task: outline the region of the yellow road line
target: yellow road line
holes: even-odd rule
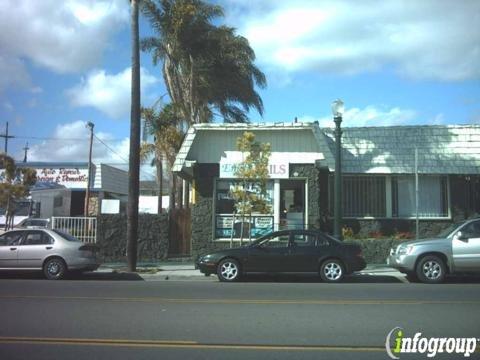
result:
[[[385,347],[363,346],[341,346],[301,345],[272,345],[264,344],[260,345],[246,344],[203,344],[191,341],[155,340],[102,339],[53,338],[15,337],[0,337],[0,344],[28,344],[51,345],[70,345],[120,347],[166,348],[189,349],[197,349],[250,350],[285,351],[316,351],[349,352],[376,352],[385,351]]]
[[[376,305],[447,305],[480,305],[480,300],[451,301],[433,300],[413,300],[391,299],[377,300],[373,299],[369,300],[361,300],[357,299],[349,300],[340,299],[324,300],[299,300],[293,299],[289,300],[273,299],[213,299],[179,298],[141,297],[96,297],[74,296],[48,296],[26,295],[1,295],[0,299],[28,299],[51,300],[74,300],[97,301],[130,302],[144,302],[167,303],[184,303],[215,304],[244,304],[267,305],[277,304],[280,305]]]

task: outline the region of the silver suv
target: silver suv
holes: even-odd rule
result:
[[[421,281],[427,283],[439,283],[444,280],[446,274],[480,272],[480,219],[478,218],[458,223],[453,224],[442,232],[437,238],[431,239],[424,239],[413,241],[405,242],[390,250],[390,255],[387,259],[387,264],[412,277],[416,277]]]

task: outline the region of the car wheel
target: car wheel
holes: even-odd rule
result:
[[[217,268],[217,274],[220,281],[225,282],[232,282],[237,281],[240,277],[240,265],[236,260],[229,258],[222,260],[219,264]]]
[[[65,275],[67,271],[67,268],[65,262],[60,258],[51,258],[46,261],[43,267],[43,271],[46,278],[50,280],[57,280],[62,279]]]
[[[444,280],[446,273],[446,267],[444,261],[440,258],[436,256],[430,255],[432,256],[426,256],[419,261],[416,268],[416,273],[419,280],[425,283],[440,283]]]
[[[344,275],[344,267],[341,261],[334,259],[329,259],[322,263],[320,270],[320,275],[322,280],[326,282],[339,282],[343,279]]]

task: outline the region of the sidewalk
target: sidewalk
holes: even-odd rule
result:
[[[179,280],[184,280],[217,281],[217,277],[214,275],[207,277],[198,270],[196,270],[193,263],[170,263],[161,262],[157,263],[137,263],[137,274],[146,281]],[[389,267],[385,264],[369,264],[365,269],[357,273],[358,275],[385,276],[402,277],[405,276],[396,270]],[[121,273],[128,272],[126,263],[106,263],[101,266],[96,272],[108,273],[113,272]]]

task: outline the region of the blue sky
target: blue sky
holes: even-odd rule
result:
[[[257,64],[267,76],[268,87],[260,91],[265,107],[264,117],[251,113],[252,122],[291,122],[296,116],[301,121],[319,121],[322,126],[331,126],[330,103],[337,98],[343,99],[346,106],[344,126],[410,125],[415,124],[480,124],[480,2],[475,0],[314,1],[310,0],[216,0],[224,7],[225,17],[222,22],[237,29],[238,33],[248,38],[257,56]],[[97,162],[124,163],[128,157],[130,76],[129,0],[1,0],[0,8],[0,132],[4,133],[5,123],[9,122],[9,132],[16,137],[9,140],[9,153],[17,159],[23,159],[23,147],[29,142],[29,161],[87,161],[88,131],[84,125],[88,121],[95,123],[95,135],[105,143],[94,141],[94,157]],[[159,67],[154,67],[148,54],[142,54],[142,102],[146,107],[166,93]],[[150,34],[148,23],[141,19],[141,35]],[[146,169],[143,177],[153,176],[153,170]]]

